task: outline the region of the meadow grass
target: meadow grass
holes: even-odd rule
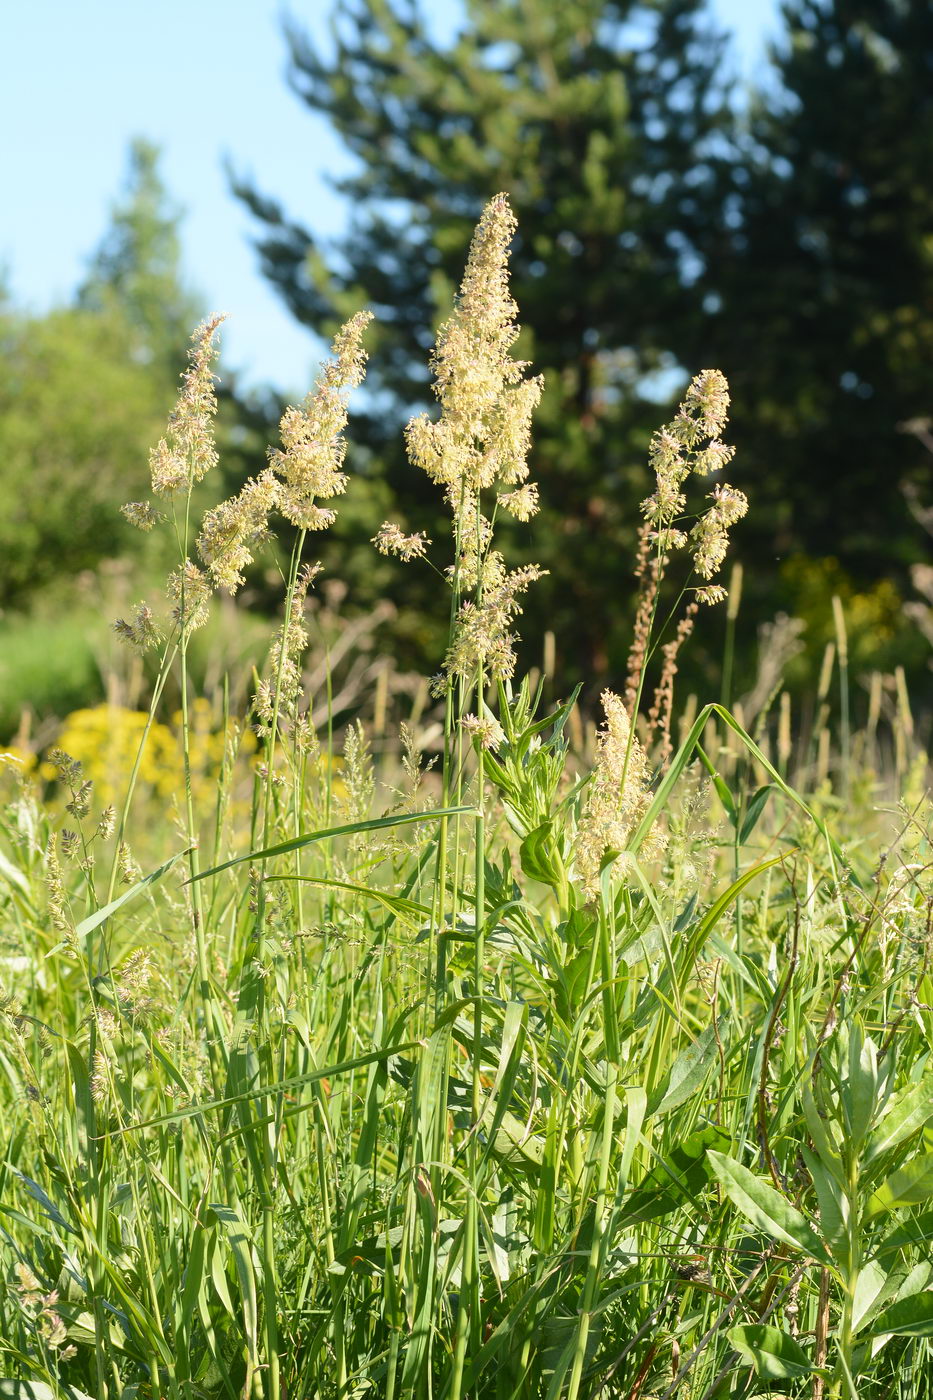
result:
[[[708,371],[694,379],[679,415],[651,444],[657,489],[646,503],[628,703],[607,691],[595,733],[546,666],[538,681],[517,676],[512,627],[534,567],[509,570],[492,542],[501,510],[526,520],[537,502],[524,462],[539,385],[509,353],[517,333],[506,273],[512,218],[501,196],[487,208],[433,362],[441,417],[409,426],[410,454],[442,488],[451,510],[452,563],[437,570],[449,597],[450,641],[428,711],[420,694],[397,743],[373,757],[365,724],[335,730],[333,671],[325,664],[311,695],[304,683],[308,542],[341,492],[346,395],[362,378],[364,317],[349,323],[305,408],[289,410],[267,473],[194,526],[190,492],[212,466],[213,322],[197,332],[178,407],[153,458],[153,487],[166,509],[134,502],[130,518],[175,532],[179,554],[167,620],[142,603],[119,630],[157,658],[149,712],[121,722],[117,785],[97,719],[72,722],[72,735],[99,735],[82,757],[53,750],[37,779],[8,760],[0,852],[3,1152],[0,1167],[0,1395],[25,1400],[365,1397],[692,1400],[777,1394],[895,1400],[933,1395],[933,1145],[930,807],[905,692],[858,721],[849,699],[842,611],[819,702],[842,685],[838,737],[821,710],[812,738],[794,732],[777,676],[745,723],[722,704],[673,712],[675,662],[719,566],[745,498],[720,482],[682,531],[688,485],[724,465],[725,381]],[[189,644],[217,585],[235,592],[274,507],[295,527],[293,551],[283,565],[284,619],[245,716],[219,686],[209,725],[190,681]],[[386,521],[375,544],[416,567],[430,564],[430,542]],[[646,662],[658,652],[662,676],[652,701],[645,693]],[[668,598],[678,551],[691,572]]]

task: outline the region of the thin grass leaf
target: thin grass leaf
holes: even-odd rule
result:
[[[154,871],[133,885],[117,898],[78,923],[75,929],[75,935],[79,941],[95,930],[120,908],[133,899],[145,889],[154,885],[180,860],[189,853],[190,847],[174,855]],[[61,942],[52,948],[46,956],[50,957],[67,945]]]
[[[419,922],[426,918],[430,918],[431,911],[428,907],[398,895],[393,895],[374,887],[370,887],[334,878],[299,875],[275,875],[267,877],[269,882],[299,882],[325,888],[339,889],[375,900],[396,915]]]
[[[219,1109],[223,1109],[258,1098],[285,1093],[292,1089],[311,1084],[420,1048],[423,1042],[413,1041],[402,1044],[389,1046],[340,1063],[249,1089],[237,1094],[192,1105],[133,1124],[110,1130],[98,1135],[99,1140],[124,1136]]]
[[[194,880],[200,881],[248,861],[260,861],[301,849],[311,844],[338,837],[443,819],[459,815],[478,815],[473,806],[456,806],[415,813],[409,813],[341,825],[303,834],[270,847],[249,852],[198,873]]]

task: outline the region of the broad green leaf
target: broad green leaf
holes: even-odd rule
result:
[[[727,1140],[725,1133],[717,1127],[709,1126],[690,1135],[681,1143],[666,1152],[625,1201],[619,1215],[619,1223],[644,1222],[666,1215],[683,1206],[686,1201],[695,1202],[710,1178],[710,1168],[706,1158],[709,1147],[725,1144]]]
[[[865,1164],[869,1164],[919,1131],[933,1116],[933,1088],[928,1081],[914,1086],[898,1095],[889,1109],[868,1139],[865,1154]]]
[[[802,1087],[802,1100],[806,1122],[819,1160],[840,1186],[845,1184],[845,1175],[840,1154],[832,1138],[829,1124],[821,1117],[809,1083],[805,1075]]]
[[[875,1319],[872,1329],[874,1335],[891,1334],[910,1336],[933,1336],[933,1292],[922,1292],[895,1302]]]
[[[853,1329],[856,1333],[870,1317],[875,1306],[883,1303],[882,1293],[888,1280],[887,1271],[875,1260],[867,1263],[860,1271],[857,1279],[853,1301],[852,1320]]]
[[[504,1160],[520,1165],[526,1170],[538,1171],[544,1159],[545,1151],[545,1139],[538,1134],[529,1134],[527,1125],[507,1110],[500,1116],[500,1125],[491,1140],[491,1149],[493,1154]]]
[[[246,1228],[236,1209],[221,1203],[211,1203],[208,1208],[218,1221],[231,1251],[240,1291],[244,1329],[251,1356],[258,1362],[259,1350],[258,1323],[258,1308],[252,1244],[246,1232]]]
[[[800,1150],[813,1182],[819,1206],[821,1235],[836,1258],[844,1260],[847,1248],[847,1224],[846,1217],[848,1206],[844,1191],[836,1177],[804,1144]]]
[[[805,1254],[828,1266],[832,1266],[833,1261],[823,1241],[801,1212],[788,1202],[775,1188],[729,1156],[710,1150],[707,1155],[714,1174],[730,1200],[747,1220],[773,1238],[790,1245]]]
[[[528,1007],[524,1003],[510,1002],[506,1005],[499,1047],[498,1061],[494,1082],[486,1096],[478,1121],[478,1127],[489,1143],[487,1154],[492,1151],[505,1118],[522,1065],[522,1054],[526,1040]]]
[[[772,1326],[760,1324],[734,1326],[726,1334],[730,1343],[752,1366],[758,1378],[772,1380],[794,1379],[813,1375],[815,1370],[799,1343],[788,1334]]]
[[[679,1107],[700,1090],[717,1060],[715,1047],[716,1041],[716,1027],[711,1025],[688,1047],[676,1059],[648,1105],[648,1116],[661,1116]],[[727,1018],[720,1017],[720,1028],[724,1027]]]
[[[885,1256],[913,1245],[933,1246],[933,1211],[929,1210],[914,1219],[910,1219],[898,1226],[887,1235],[877,1251],[879,1256]]]
[[[873,1216],[882,1212],[921,1203],[933,1195],[933,1153],[925,1153],[917,1156],[891,1174],[873,1194],[868,1202],[868,1215]]]
[[[521,843],[520,852],[521,868],[526,875],[533,879],[556,888],[560,887],[565,877],[558,852],[552,837],[552,821],[546,821],[531,831]]]
[[[848,1039],[845,1076],[841,1086],[841,1101],[846,1120],[849,1138],[856,1144],[861,1144],[868,1130],[876,1108],[878,1080],[876,1048],[871,1038],[864,1036],[859,1021],[854,1021],[848,1028]]]

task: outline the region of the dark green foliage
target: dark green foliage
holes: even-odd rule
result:
[[[713,294],[710,317],[694,353],[713,357],[731,380],[735,434],[746,480],[754,480],[754,508],[746,537],[782,556],[799,551],[837,558],[847,572],[862,582],[890,574],[903,581],[907,563],[922,556],[925,541],[898,488],[904,480],[929,480],[929,459],[916,439],[898,432],[901,422],[930,412],[933,351],[933,263],[929,241],[933,207],[929,176],[933,155],[933,10],[926,0],[793,0],[784,6],[785,33],[774,56],[775,64],[750,115],[750,140],[737,193],[724,208],[722,233],[710,240],[705,278]]]
[[[449,41],[437,38],[417,5],[370,0],[338,6],[334,54],[326,58],[295,26],[289,30],[294,88],[311,109],[326,115],[360,163],[359,172],[336,183],[355,211],[349,236],[333,254],[252,186],[236,186],[266,227],[259,243],[264,269],[300,321],[325,334],[362,304],[377,312],[369,381],[377,400],[364,433],[410,525],[437,534],[435,491],[403,461],[398,426],[413,406],[429,397],[425,363],[435,325],[448,314],[469,231],[485,201],[499,189],[509,191],[522,229],[513,260],[513,286],[526,328],[518,351],[547,377],[543,404],[536,421],[534,475],[541,483],[542,508],[529,552],[552,572],[533,603],[537,622],[562,632],[578,664],[618,670],[627,640],[631,555],[639,499],[645,494],[644,447],[658,407],[644,404],[645,376],[674,365],[683,321],[700,315],[700,288],[690,285],[694,246],[722,199],[732,122],[719,83],[723,49],[695,0],[649,5],[581,0],[566,4],[471,0],[461,32]]]
[[[0,554],[0,607],[27,603],[46,582],[72,576],[134,545],[134,533],[118,513],[121,502],[142,496],[148,488],[147,446],[158,437],[172,388],[131,357],[131,331],[117,314],[64,309],[36,318],[8,312],[0,318]]]
[[[459,250],[483,200],[501,187],[511,194],[523,232],[515,253],[515,286],[526,329],[519,350],[547,375],[532,467],[543,491],[532,554],[552,572],[530,605],[529,636],[552,624],[565,639],[562,666],[618,676],[628,634],[631,553],[648,431],[644,395],[676,393],[678,373],[720,365],[732,384],[736,484],[748,489],[754,508],[735,539],[747,567],[740,641],[745,652],[756,621],[805,603],[813,618],[811,645],[817,654],[835,590],[877,612],[874,585],[885,578],[892,603],[863,664],[889,666],[891,648],[910,661],[896,614],[925,541],[903,500],[902,483],[930,473],[921,445],[897,428],[928,411],[933,332],[928,178],[933,142],[933,12],[924,0],[797,0],[785,6],[786,33],[746,110],[723,97],[734,70],[700,0],[641,5],[590,0],[468,0],[455,36],[439,36],[427,9],[411,0],[344,0],[336,6],[330,54],[291,26],[292,86],[311,110],[327,119],[359,162],[353,174],[334,183],[353,211],[349,235],[331,250],[252,184],[235,185],[264,226],[258,244],[265,272],[300,321],[325,334],[360,304],[372,305],[380,322],[370,378],[379,398],[362,431],[372,455],[362,469],[383,474],[411,528],[435,526],[430,490],[403,461],[397,425],[428,394],[423,355],[456,287]],[[797,586],[804,553],[833,584],[818,594]],[[384,582],[377,572],[353,581],[355,596],[368,603]]]
[[[124,200],[117,204],[74,306],[59,307],[42,316],[29,315],[0,302],[0,557],[0,608],[31,605],[46,584],[67,579],[138,546],[139,538],[120,516],[120,506],[149,492],[148,451],[162,433],[198,308],[182,284],[179,263],[178,213],[172,208],[157,170],[157,148],[139,139],[130,148],[130,172]]]

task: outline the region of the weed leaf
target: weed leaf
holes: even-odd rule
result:
[[[794,1379],[814,1375],[814,1368],[798,1342],[788,1334],[774,1327],[762,1324],[733,1326],[727,1333],[728,1340],[738,1353],[751,1364],[757,1377],[761,1379],[774,1380]]]
[[[714,1174],[728,1197],[745,1218],[776,1240],[790,1245],[827,1266],[832,1266],[832,1259],[824,1243],[805,1217],[774,1188],[729,1156],[710,1150],[708,1156]]]

